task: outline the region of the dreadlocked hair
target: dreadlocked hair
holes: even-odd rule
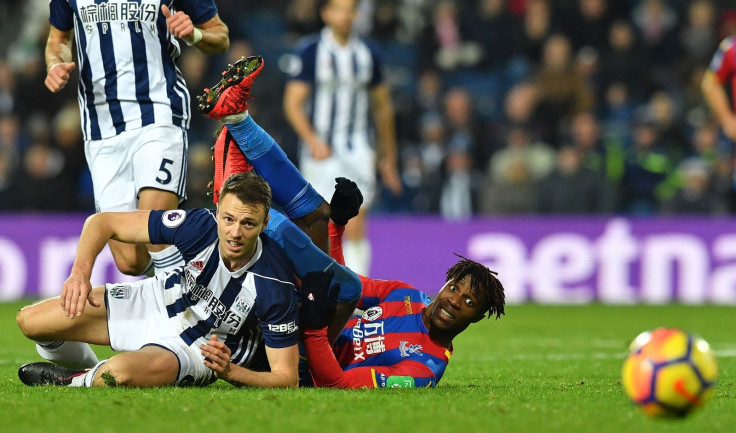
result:
[[[481,264],[456,253],[453,253],[462,260],[447,270],[446,274],[447,280],[461,281],[468,274],[471,278],[471,290],[485,293],[488,304],[488,318],[495,314],[497,320],[500,316],[505,314],[505,299],[504,288],[497,276],[497,272],[493,271]]]

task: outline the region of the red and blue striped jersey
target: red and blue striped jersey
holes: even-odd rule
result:
[[[401,281],[375,280],[360,276],[363,286],[362,300],[357,307],[365,311],[362,315],[351,318],[333,346],[334,356],[330,352],[325,329],[305,331],[307,354],[315,385],[320,386],[347,388],[371,387],[376,388],[406,386],[425,387],[434,387],[443,375],[452,352],[431,339],[422,318],[422,313],[431,301],[426,294]]]
[[[729,85],[733,96],[732,107],[736,107],[736,37],[732,36],[724,39],[720,44],[711,61],[709,68],[716,76],[719,82],[724,85]]]

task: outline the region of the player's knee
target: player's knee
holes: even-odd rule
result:
[[[165,355],[159,356],[148,356],[143,360],[135,359],[128,354],[122,354],[125,356],[114,356],[104,364],[96,374],[94,380],[95,386],[108,387],[134,387],[165,386],[174,385],[177,373],[177,366],[170,361]]]
[[[132,366],[120,362],[116,362],[115,358],[110,358],[97,372],[93,380],[94,386],[101,387],[130,387],[141,386],[141,375],[145,373],[133,371]]]
[[[294,220],[293,222],[306,233],[309,234],[315,231],[321,235],[326,234],[328,230],[328,223],[331,215],[330,211],[330,207],[328,203],[323,201],[315,210],[303,217]]]
[[[299,222],[309,226],[319,225],[323,225],[326,227],[328,223],[331,216],[330,208],[329,204],[324,200],[315,210],[303,217],[294,221]]]
[[[30,339],[36,339],[40,333],[41,329],[39,321],[40,316],[38,315],[36,306],[27,306],[18,311],[16,318],[16,322],[24,336]]]

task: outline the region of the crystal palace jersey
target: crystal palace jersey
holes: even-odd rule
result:
[[[50,24],[62,31],[74,31],[80,77],[78,96],[85,140],[97,140],[114,136],[122,132],[152,124],[171,124],[188,128],[190,113],[190,98],[184,79],[175,62],[180,53],[179,41],[168,32],[161,8],[162,3],[187,14],[195,25],[204,23],[216,16],[217,8],[212,0],[50,0]]]
[[[339,45],[334,39],[330,30],[326,27],[320,34],[307,37],[297,47],[298,66],[292,72],[290,78],[306,82],[312,86],[310,106],[311,112],[311,123],[319,137],[330,146],[336,154],[349,152],[359,147],[370,147],[370,129],[369,116],[370,100],[369,89],[382,82],[381,63],[375,49],[357,37],[352,37],[346,46]]]
[[[452,352],[431,339],[422,318],[422,313],[431,301],[426,294],[400,281],[373,280],[361,276],[363,284],[363,297],[358,307],[365,310],[361,316],[355,316],[348,322],[333,348],[339,367],[333,365],[333,371],[326,371],[331,365],[322,358],[311,359],[319,353],[311,350],[312,344],[307,344],[310,368],[321,370],[313,373],[315,385],[347,388],[368,387],[374,388],[393,387],[434,387],[441,379]],[[306,330],[306,338],[314,338],[321,332],[326,345],[326,330]]]
[[[714,73],[721,84],[730,86],[730,90],[733,98],[732,107],[736,107],[736,37],[732,36],[724,39],[720,44],[711,61],[709,69]]]
[[[249,367],[260,341],[265,340],[265,345],[272,348],[282,348],[297,344],[297,292],[293,281],[293,268],[282,250],[275,242],[263,234],[259,237],[256,253],[244,267],[234,272],[228,271],[220,257],[218,246],[217,225],[214,211],[202,209],[188,210],[151,211],[148,225],[151,242],[157,244],[173,244],[179,249],[185,261],[185,267],[165,275],[164,296],[166,313],[182,339],[197,350],[199,344],[214,334],[231,349],[233,363]]]

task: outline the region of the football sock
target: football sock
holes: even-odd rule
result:
[[[184,261],[178,249],[173,245],[171,245],[164,250],[156,252],[149,251],[152,259],[156,275],[165,272],[184,266]]]
[[[90,388],[93,387],[94,378],[99,368],[107,362],[107,359],[99,362],[84,374],[74,377],[73,377],[69,387],[86,387]]]
[[[371,246],[367,238],[363,238],[358,240],[343,240],[343,250],[345,262],[345,265],[360,275],[367,276],[369,272],[371,263]]]
[[[96,354],[92,350],[88,343],[69,341],[56,341],[54,342],[36,342],[36,349],[39,355],[45,359],[53,362],[65,367],[74,369],[87,368],[94,366],[98,361]]]
[[[268,224],[264,233],[279,244],[289,259],[293,263],[296,274],[301,277],[305,276],[308,272],[334,270],[333,284],[340,283],[341,287],[338,302],[355,302],[361,297],[362,285],[358,276],[348,268],[339,264],[332,258],[319,249],[304,232],[282,214],[275,210],[271,210]]]
[[[304,178],[273,138],[246,113],[246,117],[242,121],[235,123],[226,123],[230,133],[255,169],[271,186],[274,202],[281,206],[290,219],[295,219],[303,217],[315,211],[324,200]]]
[[[241,122],[246,118],[250,115],[249,114],[247,110],[245,112],[237,113],[229,115],[224,116],[219,119],[223,124],[236,124]]]

